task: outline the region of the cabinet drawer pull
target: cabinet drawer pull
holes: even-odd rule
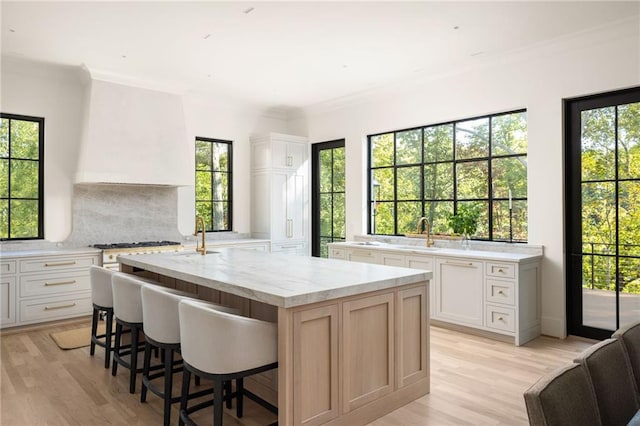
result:
[[[50,307],[52,306],[45,306],[44,310],[46,311],[62,309],[69,308],[76,306],[76,303],[72,303],[66,305],[56,306]]]
[[[499,289],[498,294],[503,295],[505,294],[504,291],[500,290]]]
[[[45,267],[67,266],[68,266],[77,264],[76,263],[76,261],[69,261],[67,262],[61,262],[49,263],[45,263]]]
[[[44,286],[53,286],[62,285],[75,284],[76,282],[76,280],[69,280],[71,281],[53,282],[45,282]]]
[[[502,273],[504,273],[504,270],[502,268],[498,268],[497,271],[497,272]]]
[[[497,318],[498,321],[502,321],[505,319],[501,316]]]
[[[458,262],[446,261],[445,263],[449,265],[456,266],[471,268],[478,268],[471,262],[462,263],[464,262]]]
[[[289,245],[287,246],[281,246],[282,249],[294,249],[298,247],[295,245]]]

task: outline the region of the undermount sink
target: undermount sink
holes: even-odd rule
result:
[[[413,250],[426,251],[437,251],[441,249],[442,248],[436,247],[416,246],[408,245],[406,246],[397,246],[398,248],[405,249]]]

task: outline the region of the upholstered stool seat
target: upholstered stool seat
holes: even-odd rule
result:
[[[173,374],[182,370],[181,366],[176,369],[178,363],[174,361],[176,353],[180,353],[180,331],[178,305],[181,300],[195,300],[190,295],[154,285],[145,285],[141,290],[143,318],[143,326],[145,337],[145,353],[142,380],[141,402],[146,402],[147,389],[162,398],[164,402],[164,425],[168,426],[170,422],[170,416],[171,404],[179,402],[181,397],[172,397]],[[150,375],[151,346],[164,350],[164,370]],[[213,308],[226,312],[238,314],[239,310],[211,304]],[[211,389],[189,394],[189,398],[195,398],[211,393]],[[157,387],[151,382],[160,378],[164,378],[163,390]]]
[[[276,414],[277,408],[256,395],[244,389],[243,382],[244,377],[277,368],[277,324],[239,316],[218,310],[208,304],[192,300],[181,300],[179,304],[180,332],[181,350],[184,363],[182,394],[180,409],[180,424],[194,424],[189,414],[208,405],[214,405],[213,416],[215,426],[222,425],[223,412],[222,411],[223,401],[231,397],[237,397],[236,415],[240,418],[243,413],[243,399],[245,395]],[[188,398],[191,373],[213,381],[214,392],[213,401],[188,408]],[[223,383],[236,379],[236,391],[227,397],[223,396]]]
[[[144,347],[140,345],[140,337],[143,330],[143,320],[141,296],[141,288],[150,281],[131,275],[118,272],[112,275],[113,309],[116,325],[113,361],[112,366],[112,375],[116,376],[118,364],[130,370],[130,385],[129,392],[134,394],[136,386],[136,373],[142,373],[142,368],[138,366],[137,355]],[[125,327],[131,330],[131,344],[126,346],[122,345],[123,332]],[[162,368],[162,366],[154,366],[153,369]],[[129,361],[126,360],[125,356],[129,356]]]
[[[94,357],[96,345],[105,348],[105,360],[104,367],[109,368],[112,350],[113,352],[112,343],[113,301],[111,279],[115,272],[100,266],[91,265],[90,268],[90,277],[92,300],[93,307],[91,333],[90,355]],[[102,312],[105,316],[105,334],[97,334],[99,318]]]

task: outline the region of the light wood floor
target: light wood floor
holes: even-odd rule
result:
[[[134,395],[128,394],[128,373],[121,369],[116,377],[112,377],[109,370],[103,368],[103,350],[97,348],[95,357],[89,357],[89,347],[65,351],[59,349],[48,335],[53,332],[89,325],[88,319],[19,331],[5,331],[1,335],[0,424],[4,426],[21,425],[100,425],[104,424],[155,425],[163,423],[161,399],[150,393],[145,404],[139,403],[139,391]],[[522,393],[541,376],[567,362],[589,346],[592,342],[575,338],[564,340],[542,337],[522,347],[435,327],[431,327],[431,393],[374,422],[372,426],[409,425],[458,425],[503,424],[507,425],[528,424]],[[225,414],[225,425],[245,425],[250,426],[269,423],[275,418],[247,400],[245,414],[240,422],[232,416],[232,410]],[[198,418],[205,424],[211,424],[211,414],[204,410]],[[177,411],[174,407],[171,420],[177,424]]]

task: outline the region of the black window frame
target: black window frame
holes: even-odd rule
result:
[[[228,170],[225,172],[216,172],[219,173],[227,173],[227,192],[228,196],[226,200],[215,200],[213,199],[203,200],[198,199],[194,189],[194,194],[195,198],[194,203],[194,209],[197,215],[197,207],[198,202],[207,202],[212,204],[211,217],[213,217],[213,205],[218,202],[227,203],[228,229],[210,229],[213,224],[207,222],[205,217],[206,228],[207,226],[206,232],[231,232],[233,229],[233,194],[232,190],[233,186],[233,141],[206,137],[196,136],[195,141],[195,145],[199,142],[220,143],[228,145]],[[197,160],[195,166],[194,184],[197,180],[197,172],[207,172],[213,175],[214,171],[210,169],[198,169]]]
[[[321,243],[323,239],[328,240],[331,242],[345,241],[346,237],[340,238],[333,235],[329,236],[322,236],[320,232],[321,224],[321,194],[343,194],[345,197],[345,209],[346,207],[346,175],[345,178],[345,188],[341,191],[335,191],[333,187],[333,169],[334,171],[333,149],[342,148],[346,150],[345,139],[340,139],[324,142],[316,143],[312,144],[312,177],[311,181],[312,189],[312,256],[317,257],[321,257]],[[320,187],[320,171],[319,167],[320,159],[320,151],[324,150],[332,150],[332,190],[329,192],[321,192]],[[331,215],[332,227],[332,234],[334,229],[334,217],[333,210]],[[346,163],[345,165],[345,175],[346,173]],[[332,208],[334,207],[332,202]]]
[[[44,240],[44,165],[45,161],[44,154],[44,130],[45,118],[7,113],[0,113],[0,119],[9,119],[8,140],[8,157],[0,157],[4,160],[8,160],[8,180],[7,197],[0,197],[0,200],[8,200],[7,221],[7,238],[0,238],[1,241]],[[38,161],[38,222],[38,227],[37,236],[11,238],[11,200],[34,200],[34,198],[11,197],[11,160]],[[11,152],[11,124],[12,120],[21,121],[29,121],[38,123],[39,126],[38,131],[38,160],[12,157]]]
[[[528,243],[528,223],[527,227],[527,238],[523,240],[517,240],[501,238],[494,238],[493,207],[494,202],[504,202],[510,199],[503,197],[493,197],[492,182],[492,160],[497,159],[522,157],[528,159],[528,134],[527,138],[527,152],[523,154],[492,155],[492,120],[497,117],[528,112],[526,108],[512,110],[490,114],[408,128],[393,130],[367,135],[367,230],[370,235],[387,235],[398,236],[405,235],[398,232],[398,202],[420,202],[422,216],[426,216],[426,204],[432,202],[452,202],[454,206],[453,212],[457,214],[459,202],[471,202],[475,201],[488,203],[488,238],[482,238],[474,237],[475,240],[520,243]],[[422,170],[420,176],[420,200],[399,200],[397,187],[394,183],[393,207],[394,221],[394,234],[374,234],[373,223],[374,213],[373,209],[374,203],[390,202],[387,200],[374,200],[372,192],[374,187],[372,181],[373,171],[377,169],[392,168],[395,182],[398,168],[421,166]],[[456,159],[456,125],[462,123],[482,119],[489,119],[488,138],[488,155],[484,157],[479,157]],[[457,165],[466,163],[486,161],[488,173],[488,185],[487,198],[470,199],[470,198],[458,199],[457,188]],[[424,185],[424,167],[428,165],[449,163],[453,165],[453,197],[449,199],[425,200]],[[452,125],[453,160],[435,161],[425,161],[424,137],[425,129]],[[422,145],[421,149],[422,161],[418,163],[405,164],[397,165],[396,143],[397,133],[420,130]],[[372,167],[372,138],[393,133],[394,153],[393,165],[389,166]],[[522,201],[527,202],[526,214],[528,218],[528,189],[526,197],[512,197],[513,202]]]

